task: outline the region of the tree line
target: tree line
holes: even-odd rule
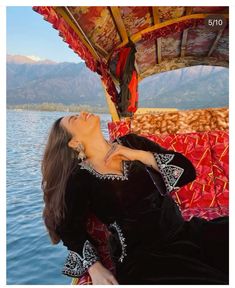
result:
[[[7,109],[19,109],[26,110],[45,111],[53,111],[72,112],[80,112],[85,110],[85,111],[93,113],[109,113],[108,107],[106,106],[102,106],[96,105],[98,106],[82,105],[77,105],[73,104],[67,105],[60,103],[41,103],[39,104],[25,104],[11,105],[7,105]]]

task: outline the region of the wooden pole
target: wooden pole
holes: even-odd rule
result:
[[[109,110],[110,113],[112,117],[112,121],[120,121],[120,117],[119,116],[115,105],[111,99],[111,97],[108,93],[106,89],[106,87],[102,80],[101,80],[104,90],[107,103]]]

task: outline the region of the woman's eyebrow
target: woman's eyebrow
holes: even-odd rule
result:
[[[68,122],[70,122],[72,118],[76,117],[72,115],[72,116],[69,117]]]

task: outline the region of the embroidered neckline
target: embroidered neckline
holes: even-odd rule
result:
[[[84,161],[79,163],[81,169],[84,169],[90,172],[97,177],[101,179],[107,179],[116,180],[114,179],[125,181],[123,180],[128,180],[128,161],[126,160],[122,160],[122,170],[123,170],[122,174],[108,173],[104,173],[104,174],[99,172],[89,165]]]
[[[80,162],[79,164],[82,170],[83,169],[84,169],[90,172],[97,177],[101,179],[107,179],[116,180],[114,179],[125,181],[123,180],[128,180],[128,165],[129,161],[127,160],[122,160],[122,174],[110,173],[101,173],[99,172],[89,165],[84,161]],[[121,140],[118,138],[116,138],[113,142],[116,140],[118,144],[122,144]]]

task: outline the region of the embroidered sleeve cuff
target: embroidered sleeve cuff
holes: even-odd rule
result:
[[[83,247],[83,255],[81,255],[76,252],[70,250],[63,268],[62,273],[68,276],[73,277],[81,277],[86,271],[87,273],[87,269],[97,261],[99,260],[99,258],[95,248],[87,239]]]
[[[156,161],[163,179],[166,186],[167,190],[168,193],[174,190],[174,189],[178,189],[181,188],[176,186],[177,183],[184,171],[184,169],[178,166],[169,164],[175,156],[174,154],[164,154],[153,152],[153,155]]]

